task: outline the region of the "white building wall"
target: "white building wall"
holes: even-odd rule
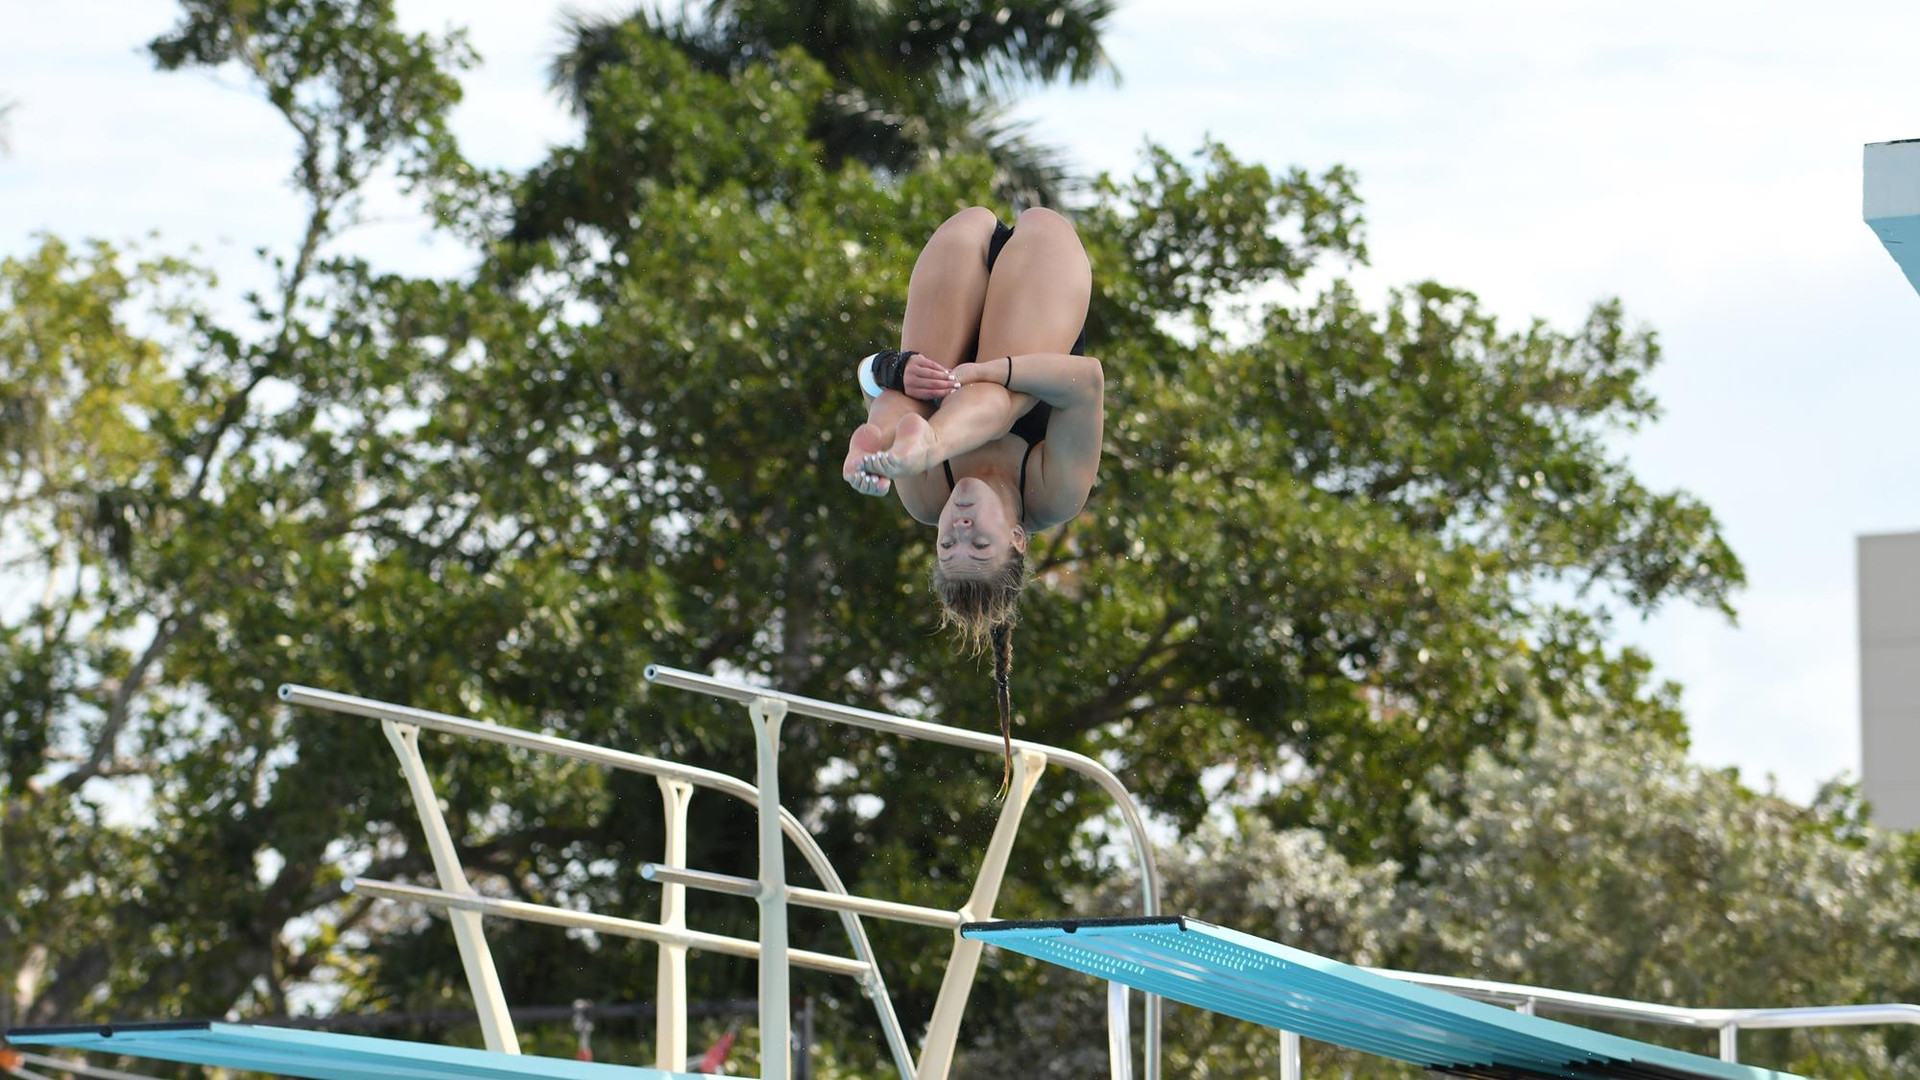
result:
[[[1920,828],[1920,532],[1859,537],[1857,558],[1860,631],[1863,787],[1878,825],[1901,829]]]

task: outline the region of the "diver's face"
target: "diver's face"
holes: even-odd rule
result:
[[[986,577],[1003,567],[1011,551],[1026,552],[1027,535],[995,491],[987,484],[974,477],[963,477],[956,484],[939,518],[936,557],[941,571],[950,575]]]

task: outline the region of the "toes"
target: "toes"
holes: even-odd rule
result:
[[[878,497],[886,495],[890,482],[884,477],[861,471],[844,475],[848,484],[861,494]]]
[[[908,470],[901,458],[888,450],[868,455],[863,459],[861,467],[863,471],[889,477],[896,477],[906,474]]]

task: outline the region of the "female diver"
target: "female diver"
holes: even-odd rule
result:
[[[992,647],[997,704],[1007,755],[1002,791],[1010,781],[1012,708],[1010,695],[1011,635],[1028,572],[1025,559],[1031,533],[1073,519],[1083,507],[1098,473],[1104,425],[1104,379],[1099,360],[1080,355],[1091,290],[1090,262],[1072,226],[1059,213],[1027,209],[1010,228],[985,207],[971,207],[946,220],[926,243],[912,271],[900,347],[862,359],[857,373],[867,400],[867,421],[853,432],[842,472],[855,491],[880,498],[895,490],[909,515],[938,529],[932,580],[943,609],[943,625],[956,626],[973,652]]]

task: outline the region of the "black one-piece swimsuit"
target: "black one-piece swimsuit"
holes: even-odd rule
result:
[[[1019,489],[1024,499],[1028,460],[1034,447],[1044,440],[1053,406],[1044,401],[1037,401],[1031,409],[1011,426],[1009,433],[1022,439],[1027,445],[1022,461],[1019,477]],[[989,275],[1003,248],[1014,232],[1013,227],[997,221],[986,259]],[[1084,326],[1069,352],[1073,355],[1083,355],[1086,342]],[[951,490],[956,481],[949,460],[942,465]],[[978,335],[967,351],[970,355],[977,353]],[[977,362],[977,357],[964,362]]]

